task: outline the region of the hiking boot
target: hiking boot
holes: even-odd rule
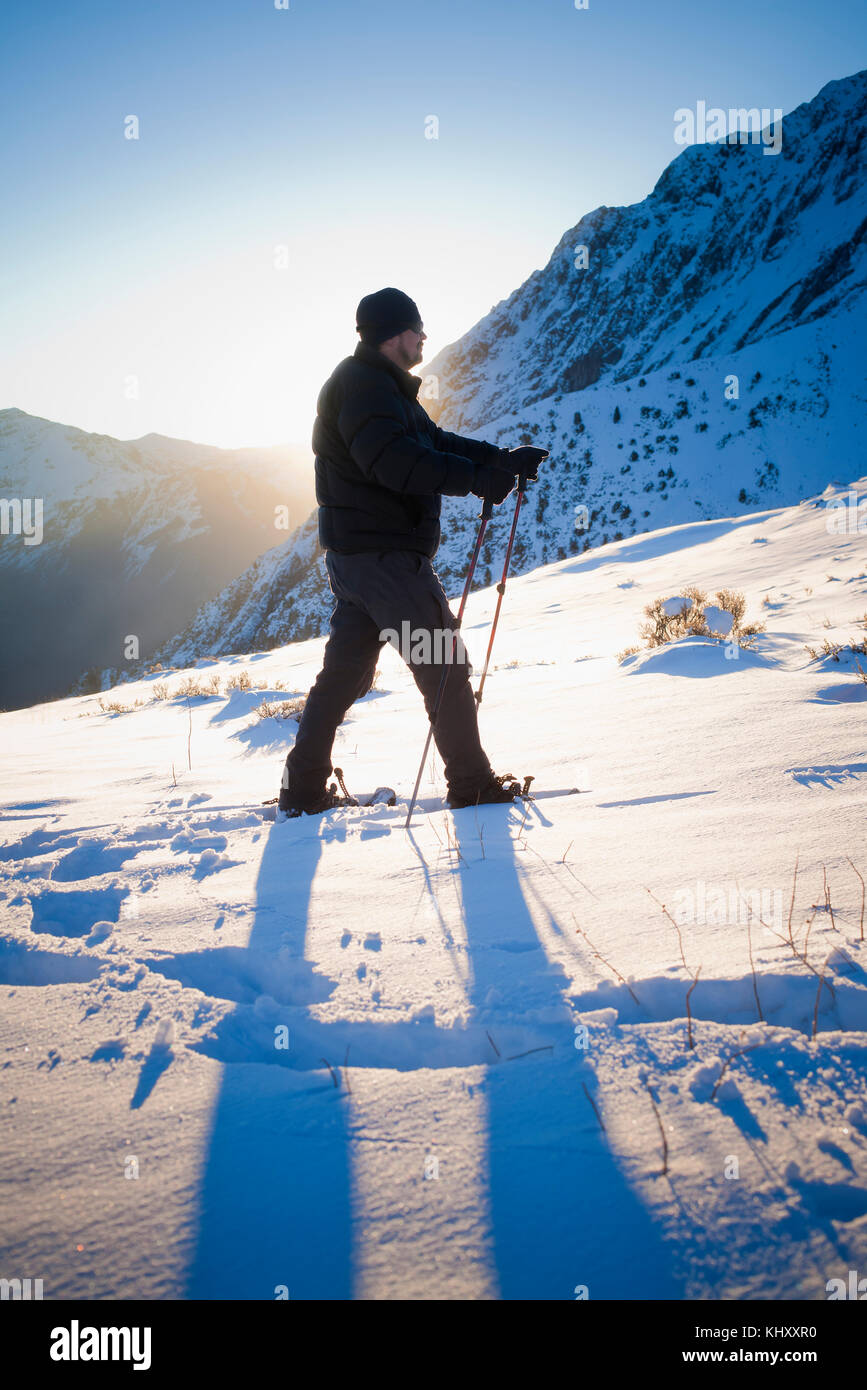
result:
[[[277,822],[305,815],[317,815],[339,806],[349,804],[351,800],[340,795],[337,790],[336,784],[332,783],[327,789],[315,796],[302,798],[292,797],[287,789],[281,787],[276,816]]]
[[[492,773],[490,777],[476,788],[466,793],[448,792],[447,801],[450,808],[454,809],[485,804],[498,804],[512,802],[522,791],[521,785],[511,773],[498,776]]]

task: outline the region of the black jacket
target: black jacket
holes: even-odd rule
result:
[[[369,551],[414,550],[432,558],[439,544],[441,495],[464,496],[472,490],[477,465],[502,463],[504,450],[439,429],[416,399],[422,380],[398,367],[377,350],[359,342],[354,355],[341,361],[320,392],[312,440],[315,457],[316,498],[319,505],[319,536],[322,547],[346,554]]]

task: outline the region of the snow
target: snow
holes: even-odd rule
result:
[[[734,623],[733,614],[715,605],[707,605],[704,610],[704,616],[708,629],[713,633],[727,636],[731,633]]]
[[[533,571],[509,582],[480,720],[497,771],[534,772],[538,791],[581,789],[520,807],[445,810],[440,765],[427,767],[410,833],[402,828],[426,729],[419,696],[395,652],[384,652],[378,687],[352,708],[334,751],[351,791],[394,786],[398,802],[278,824],[262,818],[298,724],[257,717],[260,699],[288,700],[307,690],[322,657],[320,639],[198,666],[222,680],[248,670],[256,688],[187,699],[174,694],[185,673],[153,674],[115,692],[128,712],[102,713],[94,695],[0,715],[3,844],[0,848],[0,1084],[9,1211],[5,1242],[10,1264],[40,1273],[47,1297],[270,1298],[284,1285],[291,1298],[571,1298],[582,1284],[593,1298],[826,1298],[826,1281],[867,1265],[866,953],[861,939],[866,689],[851,653],[813,660],[804,647],[862,640],[867,588],[862,535],[829,533],[826,510],[844,484],[801,505],[643,534]],[[752,651],[700,636],[616,660],[637,638],[645,604],[692,586],[743,591],[747,618],[767,623]],[[463,631],[478,670],[497,594],[490,588],[470,597]]]
[[[693,603],[691,598],[684,596],[675,596],[664,601],[662,605],[662,610],[668,617],[674,617],[691,608]]]

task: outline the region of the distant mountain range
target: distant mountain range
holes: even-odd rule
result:
[[[141,663],[124,657],[135,637],[142,662],[195,614],[197,608],[285,532],[275,529],[276,507],[287,507],[290,527],[309,514],[313,495],[309,452],[294,448],[224,450],[152,434],[128,443],[37,418],[16,409],[0,410],[0,497],[5,503],[0,541],[0,652],[0,707],[18,707],[61,695],[91,667],[90,684],[98,689],[104,668],[133,669]],[[34,502],[41,504],[42,536],[16,533],[14,504],[23,504],[22,521],[35,520]]]
[[[666,168],[652,192],[638,205],[591,211],[562,237],[546,266],[419,372],[439,393],[423,402],[444,427],[509,446],[536,441],[552,451],[532,490],[514,553],[516,573],[632,534],[683,522],[787,505],[863,473],[867,259],[867,71],[833,83],[783,119],[781,153],[768,157],[761,142],[689,146]],[[186,664],[200,656],[269,648],[326,631],[331,598],[311,518],[207,602],[179,635],[162,643],[156,657],[165,664]],[[450,593],[460,588],[477,523],[475,499],[446,499],[443,509],[443,542],[435,564]],[[478,575],[480,585],[498,579],[509,501],[489,532]]]

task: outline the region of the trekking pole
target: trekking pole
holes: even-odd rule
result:
[[[477,706],[481,703],[484,686],[504,595],[518,519],[524,497],[527,480],[524,475],[519,475],[516,502],[501,580],[496,586],[498,595],[487,652],[479,686],[475,694]]]
[[[468,571],[453,633],[451,657],[454,655],[455,644],[454,636],[460,628],[465,607],[485,532],[493,511],[493,502],[485,498],[480,516],[480,524]],[[433,733],[436,720],[452,663],[450,658],[444,665],[430,720],[428,732],[405,824],[405,830],[409,827]]]

